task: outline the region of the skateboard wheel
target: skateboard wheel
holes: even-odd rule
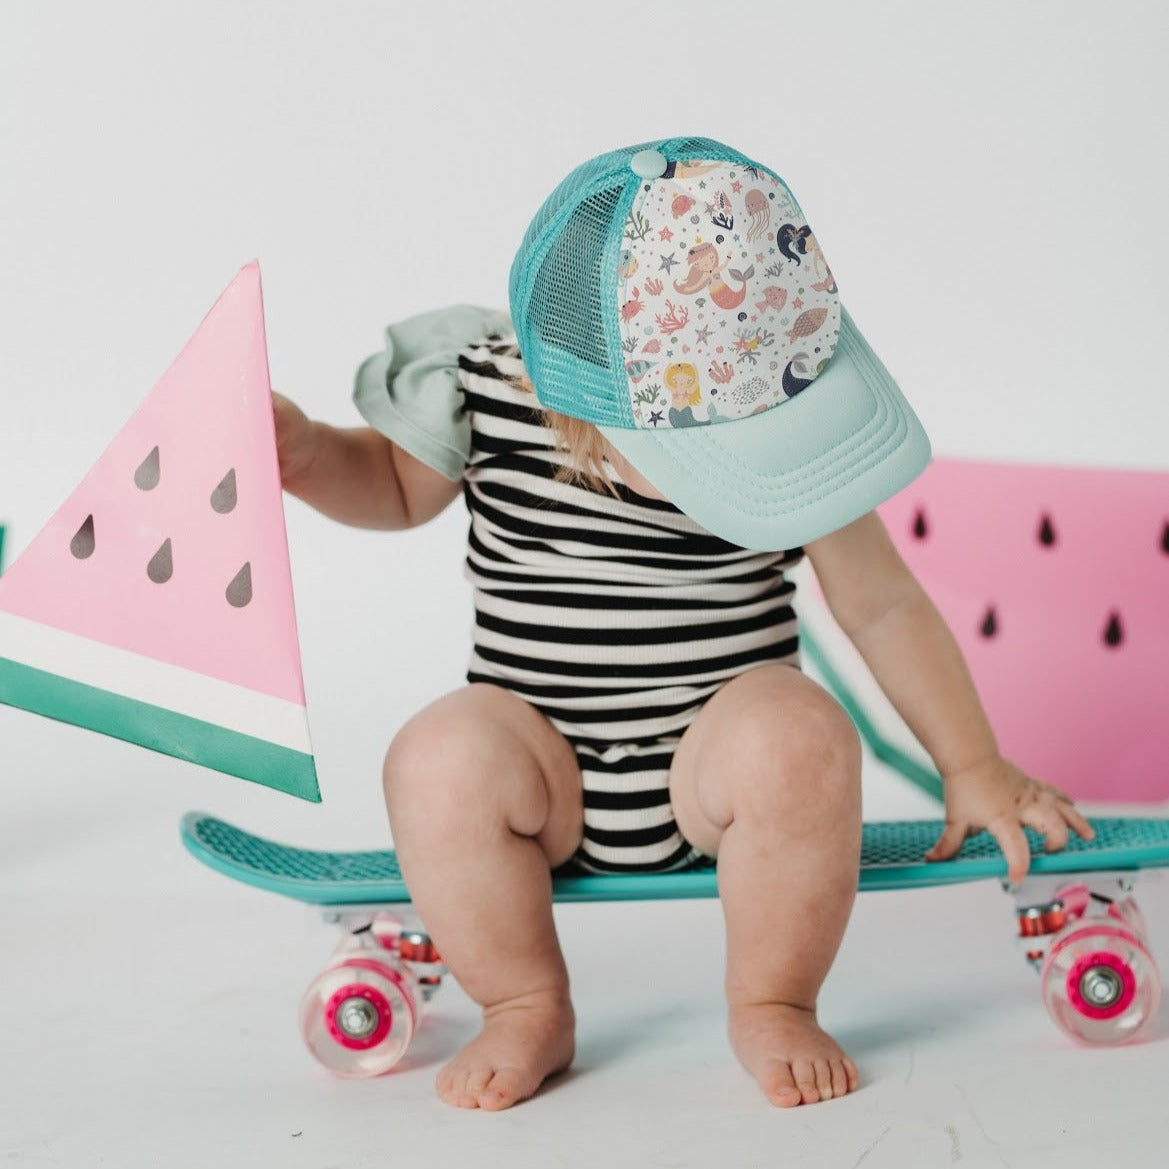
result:
[[[351,1079],[378,1076],[390,1070],[403,1056],[412,1038],[417,1021],[417,1005],[410,975],[390,964],[367,956],[347,956],[336,962],[315,979],[303,997],[300,1009],[300,1027],[305,1043],[315,1058],[334,1074]]]
[[[1100,1045],[1125,1043],[1135,1038],[1157,1012],[1161,993],[1160,980],[1155,961],[1137,935],[1127,927],[1109,922],[1075,927],[1053,942],[1041,975],[1045,1005],[1056,1024],[1071,1037],[1086,1044]]]

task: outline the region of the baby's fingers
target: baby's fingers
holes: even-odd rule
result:
[[[1033,829],[1044,837],[1044,848],[1046,852],[1057,852],[1066,847],[1069,837],[1069,826],[1058,806],[1049,800],[1037,800],[1022,809],[1021,818],[1024,824]]]
[[[1069,797],[1057,788],[1043,785],[1023,813],[1022,820],[1045,837],[1045,852],[1060,851],[1068,845],[1069,830],[1073,830],[1085,840],[1091,840],[1096,833],[1084,816],[1077,810]]]
[[[1017,819],[1007,816],[1003,816],[988,824],[988,830],[994,837],[1001,849],[1007,862],[1009,879],[1012,884],[1019,884],[1026,876],[1030,866],[1030,848],[1022,826]]]
[[[1075,806],[1071,798],[1059,789],[1055,788],[1048,788],[1055,800],[1058,811],[1067,824],[1084,840],[1093,840],[1096,834],[1090,823],[1079,811]]]
[[[955,821],[948,821],[939,839],[926,855],[925,859],[931,862],[951,859],[960,849],[968,834],[968,825]]]

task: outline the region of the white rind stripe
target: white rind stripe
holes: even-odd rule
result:
[[[312,754],[304,706],[74,634],[0,611],[0,657],[143,703],[163,708],[299,752]]]

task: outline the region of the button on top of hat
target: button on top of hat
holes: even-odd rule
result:
[[[629,159],[629,165],[632,171],[641,178],[653,178],[660,177],[667,169],[667,159],[661,152],[653,149],[647,149],[638,152]]]

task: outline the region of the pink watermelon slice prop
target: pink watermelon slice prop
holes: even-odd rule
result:
[[[962,648],[1004,754],[1033,775],[1059,785],[1082,800],[1154,802],[1169,800],[1169,473],[1009,464],[938,458],[915,482],[879,509],[895,543],[941,611]],[[865,682],[854,692],[866,714],[894,740],[909,735]],[[833,634],[831,657],[849,682],[858,675]]]
[[[320,799],[307,722],[274,429],[258,264],[240,271],[183,351],[65,504],[0,579],[0,701],[113,736],[308,799]]]

